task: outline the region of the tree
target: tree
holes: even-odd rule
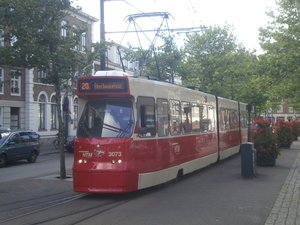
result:
[[[218,95],[235,99],[239,96],[239,92],[245,88],[245,84],[250,81],[252,68],[248,65],[256,59],[255,55],[246,50],[241,44],[237,44],[236,37],[232,34],[233,27],[226,24],[224,27],[220,27],[216,26],[205,29],[202,34],[195,33],[187,35],[187,37],[184,48],[185,58],[180,70],[180,74],[182,77],[183,83],[188,86],[196,86],[205,91]]]
[[[288,99],[295,110],[300,111],[299,99],[300,91],[300,79],[299,81],[300,66],[299,62],[300,58],[299,52],[300,46],[300,16],[299,12],[300,8],[300,0],[276,0],[277,10],[270,9],[267,13],[271,20],[266,28],[260,28],[260,36],[261,46],[265,53],[260,57],[261,67],[264,71],[264,75],[269,82],[265,84],[272,90],[272,94],[275,94],[283,99]]]
[[[97,54],[86,49],[85,54],[75,50],[79,44],[81,35],[85,30],[84,23],[81,29],[61,24],[62,19],[71,11],[71,0],[0,0],[0,18],[2,29],[5,31],[3,35],[4,41],[12,44],[0,48],[0,65],[22,67],[29,69],[34,68],[47,73],[47,77],[44,82],[54,85],[55,90],[58,114],[60,141],[60,178],[66,178],[64,147],[64,139],[63,124],[61,108],[61,88],[66,88],[67,80],[73,78],[75,71],[79,71],[83,74],[87,74],[91,68],[92,62]],[[64,36],[60,35],[63,27],[68,33]],[[97,43],[96,47],[99,51],[102,45]]]
[[[147,51],[138,47],[134,47],[130,46],[129,51],[126,52],[125,59],[132,61],[139,61],[141,67],[140,76],[147,76],[159,79],[159,80],[174,82],[173,78],[174,78],[177,66],[182,58],[181,52],[179,51],[177,46],[174,41],[174,37],[170,36],[166,36],[163,34],[159,36],[164,43],[160,46],[154,47],[152,44]]]

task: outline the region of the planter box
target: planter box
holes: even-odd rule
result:
[[[296,137],[295,136],[294,141],[298,141],[298,137]]]
[[[257,165],[258,166],[275,166],[276,162],[276,159],[272,159],[268,161],[259,160],[258,159],[256,163]]]
[[[281,143],[280,148],[289,149],[290,149],[290,146],[292,145],[288,144],[282,144]]]

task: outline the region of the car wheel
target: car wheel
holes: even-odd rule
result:
[[[28,163],[34,163],[36,161],[37,157],[37,153],[34,149],[34,151],[31,152],[33,153],[31,153],[29,158],[27,159]]]
[[[0,157],[0,168],[1,168],[5,167],[7,160],[6,161],[6,156],[3,154],[1,154]]]

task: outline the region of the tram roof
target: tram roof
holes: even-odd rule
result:
[[[134,76],[122,71],[113,70],[109,70],[107,71],[98,71],[92,76],[123,76],[128,77],[132,77]]]

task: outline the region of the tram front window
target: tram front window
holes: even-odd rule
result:
[[[130,100],[91,100],[86,103],[80,119],[79,124],[77,131],[77,138],[102,138],[113,137],[117,138],[126,137],[130,137],[133,131],[134,121],[132,103]]]

